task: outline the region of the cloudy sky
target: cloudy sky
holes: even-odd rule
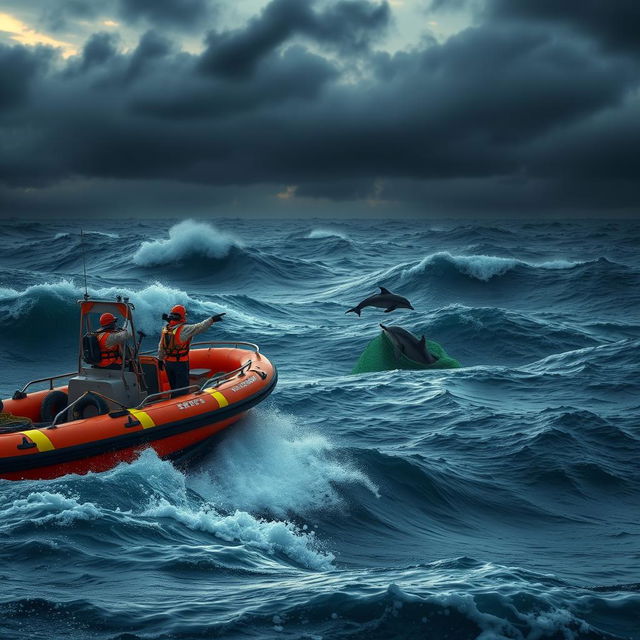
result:
[[[210,215],[417,216],[635,216],[640,209],[640,6],[639,0],[216,0],[4,0],[0,6],[0,216],[206,216]]]

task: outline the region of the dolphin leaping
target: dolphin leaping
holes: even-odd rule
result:
[[[359,317],[363,308],[370,306],[384,308],[386,313],[390,312],[398,308],[407,308],[413,310],[414,308],[411,304],[408,299],[392,293],[384,287],[380,287],[380,293],[371,296],[360,302],[357,306],[350,309],[344,313],[356,312]]]
[[[396,358],[401,354],[412,361],[424,364],[431,364],[435,363],[437,359],[427,350],[426,340],[424,335],[419,339],[408,331],[398,326],[386,326],[380,323],[380,326],[393,345]]]

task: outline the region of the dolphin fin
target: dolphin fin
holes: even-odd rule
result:
[[[351,312],[355,312],[360,318],[361,314],[361,309],[357,307],[354,307],[345,312],[345,314],[347,314]]]
[[[384,294],[391,295],[391,292],[387,289],[385,287],[379,286],[381,294]]]
[[[426,339],[424,335],[422,335],[420,341],[420,345],[423,347],[426,359],[428,364],[433,364],[439,359],[431,353],[427,347],[426,343]]]
[[[396,309],[398,307],[394,305],[384,310],[386,311],[383,312],[388,313]]]

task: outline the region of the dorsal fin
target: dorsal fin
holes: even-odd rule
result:
[[[425,335],[422,335],[420,339],[420,343],[422,346],[426,346],[426,340]]]
[[[381,294],[391,294],[391,292],[387,289],[385,287],[379,286]]]

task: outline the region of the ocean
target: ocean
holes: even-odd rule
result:
[[[3,221],[0,237],[1,397],[8,397],[30,379],[72,371],[77,364],[78,302],[84,292],[83,252],[89,293],[97,297],[130,296],[148,350],[155,346],[164,314],[177,302],[186,305],[192,322],[223,311],[228,315],[202,338],[256,342],[279,369],[278,388],[200,459],[180,470],[148,450],[136,461],[103,473],[41,481],[0,481],[0,639],[191,640],[210,638],[532,640],[640,639],[640,223],[627,221],[437,222],[426,220],[216,220]],[[368,342],[380,334],[379,322],[396,325],[440,343],[463,367],[455,370],[349,373]],[[361,318],[345,312],[381,286],[408,298],[416,310],[364,308]]]

